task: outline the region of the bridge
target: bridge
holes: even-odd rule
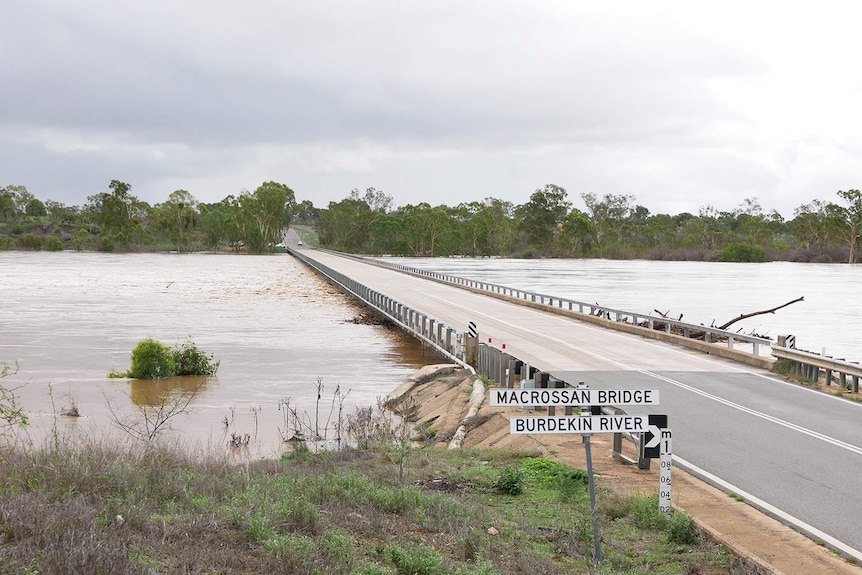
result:
[[[299,248],[290,251],[342,286],[389,314],[454,358],[463,353],[463,332],[471,321],[478,325],[479,338],[567,383],[584,381],[593,389],[659,389],[662,405],[638,407],[638,413],[667,413],[673,432],[674,464],[726,491],[744,497],[745,501],[854,561],[862,561],[862,490],[854,482],[862,463],[862,405],[787,382],[768,371],[765,358],[736,349],[719,353],[719,344],[706,349],[688,349],[634,330],[621,331],[603,327],[592,314],[565,313],[551,305],[537,308],[458,286],[378,265],[372,262],[317,250]]]

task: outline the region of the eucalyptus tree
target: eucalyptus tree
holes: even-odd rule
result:
[[[9,222],[14,221],[17,211],[15,200],[14,192],[7,187],[0,187],[0,222]]]
[[[837,231],[839,236],[849,248],[848,263],[856,263],[856,250],[858,242],[862,234],[862,193],[859,189],[840,190],[836,193],[847,203],[846,207],[831,203],[827,205],[827,211],[834,219],[837,224]]]
[[[529,201],[516,209],[516,216],[519,220],[520,229],[526,234],[532,244],[543,254],[550,254],[559,229],[570,210],[571,204],[567,199],[566,189],[549,183],[541,190],[537,189],[531,196]]]
[[[494,216],[484,203],[474,201],[467,203],[462,203],[450,210],[450,219],[453,227],[454,245],[454,251],[460,255],[477,256],[484,256],[491,255],[490,236],[494,223]]]
[[[606,194],[600,199],[593,193],[582,193],[581,197],[587,209],[586,214],[592,224],[593,241],[600,257],[604,256],[607,248],[615,242],[624,241],[626,227],[629,223],[634,209],[633,203],[636,197],[629,195]],[[642,212],[640,216],[644,221],[646,217]]]
[[[798,206],[794,211],[794,217],[788,224],[789,230],[798,247],[807,250],[818,248],[822,249],[828,247],[830,240],[830,236],[834,233],[835,224],[830,215],[827,202],[816,199],[808,203]]]
[[[100,243],[103,250],[109,251],[130,245],[142,237],[143,225],[149,213],[150,208],[148,204],[138,199],[130,193],[131,187],[128,183],[113,179],[109,185],[111,192],[103,192],[88,197],[84,210],[89,221],[97,227]]]
[[[363,200],[368,206],[371,211],[377,213],[387,213],[393,210],[394,204],[394,200],[392,196],[383,192],[382,190],[378,190],[373,187],[368,187],[363,194],[356,188],[352,189],[348,198],[355,200]]]
[[[316,226],[321,245],[336,250],[354,253],[368,251],[369,237],[369,227],[376,214],[374,213],[364,199],[350,198],[349,197],[337,202],[330,202],[327,208],[320,211]],[[385,239],[381,237],[379,241],[386,243]]]
[[[234,228],[231,223],[230,210],[230,202],[227,198],[234,198],[230,196],[217,203],[199,203],[197,207],[200,215],[200,226],[201,238],[204,246],[211,249],[217,249],[233,240],[238,242],[241,236],[237,235],[231,238],[231,232]]]
[[[560,245],[563,251],[563,255],[570,257],[585,257],[591,254],[593,243],[593,239],[595,235],[593,230],[594,224],[586,214],[577,208],[573,208],[566,217],[562,225],[560,236]]]
[[[518,239],[518,225],[514,217],[515,210],[514,203],[491,197],[486,197],[483,202],[485,209],[492,217],[488,240],[490,255],[506,255],[512,252]]]
[[[272,252],[276,244],[282,241],[284,230],[289,227],[296,202],[294,191],[284,184],[272,181],[267,181],[260,185],[253,193],[243,192],[238,199],[238,206],[245,224],[243,228],[245,233],[243,240],[248,249],[257,253]]]
[[[73,227],[79,224],[80,207],[76,206],[68,206],[60,202],[48,199],[44,202],[46,207],[48,220],[56,227]]]
[[[410,250],[412,256],[428,256],[443,255],[438,253],[441,241],[452,228],[452,223],[446,211],[444,206],[431,207],[426,201],[416,205],[406,205],[395,211],[403,217],[404,226],[403,230],[405,242]]]
[[[187,251],[194,245],[201,234],[201,216],[198,206],[198,201],[187,190],[176,190],[169,195],[167,201],[154,207],[154,213],[159,230],[180,253]]]
[[[319,217],[320,209],[316,208],[310,200],[304,200],[296,205],[294,211],[294,218],[293,216],[294,223],[309,225],[314,225]]]

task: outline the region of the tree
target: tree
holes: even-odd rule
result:
[[[368,250],[369,240],[369,226],[374,217],[374,213],[363,199],[347,198],[338,202],[330,202],[327,209],[322,210],[316,225],[321,245],[335,250],[356,253]]]
[[[291,224],[295,203],[295,194],[287,185],[271,181],[267,181],[260,186],[252,193],[244,190],[239,197],[228,196],[224,201],[228,217],[228,229],[232,242],[242,242],[248,252],[262,253],[274,251],[276,244],[282,242],[284,230]]]
[[[295,206],[294,220],[296,223],[309,225],[313,225],[319,217],[320,209],[316,208],[310,200],[304,200]]]
[[[374,213],[387,213],[391,211],[394,203],[392,196],[383,192],[382,190],[377,190],[373,187],[368,187],[363,195],[355,187],[351,192],[349,198],[355,200],[363,200]]]
[[[554,240],[558,233],[558,228],[563,222],[571,207],[571,203],[567,199],[566,189],[549,183],[541,190],[536,190],[531,196],[529,202],[518,207],[516,214],[520,221],[520,229],[525,232],[531,243],[544,254],[550,253]]]
[[[166,202],[155,207],[159,227],[162,232],[176,249],[180,253],[187,251],[192,243],[196,232],[200,229],[201,217],[198,208],[198,202],[187,190],[176,190],[170,194]]]
[[[826,202],[816,199],[809,203],[798,206],[794,211],[794,219],[789,222],[790,233],[799,246],[808,251],[814,247],[822,248],[826,247],[829,241],[834,222],[830,220],[830,217]]]
[[[560,242],[565,251],[565,255],[572,257],[584,256],[588,254],[591,249],[594,235],[593,224],[587,216],[579,209],[573,208],[567,216],[563,224],[560,237]]]
[[[839,232],[840,236],[849,247],[848,263],[856,263],[856,248],[859,238],[862,237],[862,192],[856,188],[844,191],[838,191],[837,193],[847,204],[847,206],[842,206],[832,203],[828,204],[827,211],[840,223]]]
[[[89,197],[85,209],[89,218],[98,228],[100,241],[104,250],[111,251],[119,247],[127,246],[139,238],[142,230],[142,223],[149,211],[149,206],[130,194],[131,186],[124,182],[113,179],[109,185],[110,193],[103,192]]]
[[[605,194],[600,201],[593,193],[584,193],[580,195],[587,207],[587,216],[592,224],[593,238],[600,257],[604,256],[606,247],[614,242],[625,240],[624,231],[633,209],[632,204],[635,198],[631,195],[625,195]],[[645,220],[646,214],[640,214],[641,218]]]
[[[6,222],[13,221],[16,215],[17,211],[14,192],[6,187],[0,187],[0,222]]]

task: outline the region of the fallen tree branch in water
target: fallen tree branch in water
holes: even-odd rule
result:
[[[729,326],[738,321],[759,315],[771,313],[774,313],[778,310],[797,302],[804,301],[804,296],[803,296],[776,307],[769,309],[746,314],[742,314],[736,318],[722,325],[717,327],[717,329],[726,330]]]

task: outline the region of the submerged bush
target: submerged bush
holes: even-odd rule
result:
[[[109,377],[123,377],[139,379],[156,379],[187,375],[215,375],[220,362],[214,360],[212,355],[208,355],[196,347],[192,341],[188,340],[179,346],[172,348],[152,338],[148,338],[138,342],[131,354],[131,367],[128,372],[120,373],[113,371],[109,373]]]
[[[62,241],[58,237],[54,235],[49,235],[45,237],[44,244],[44,249],[47,251],[62,251],[64,248]]]
[[[725,246],[719,251],[719,260],[725,262],[764,262],[766,258],[765,250],[761,247],[757,245],[739,242],[741,243],[732,243]]]

